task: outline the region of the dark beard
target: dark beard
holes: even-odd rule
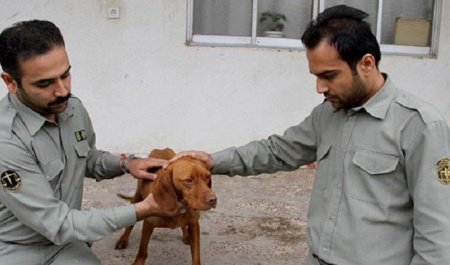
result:
[[[349,109],[362,106],[361,105],[361,103],[366,96],[367,90],[366,86],[365,85],[360,78],[359,75],[355,75],[354,78],[353,87],[353,91],[352,96],[348,98],[346,104],[342,107],[345,109]]]

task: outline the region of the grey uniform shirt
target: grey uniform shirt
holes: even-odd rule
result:
[[[231,148],[212,154],[214,161],[213,173],[233,175],[250,175],[281,170],[292,170],[317,160],[317,169],[308,214],[308,242],[311,251],[327,262],[337,264],[356,265],[450,264],[450,188],[449,184],[450,170],[450,131],[443,116],[432,106],[394,86],[386,75],[387,80],[383,88],[362,107],[348,110],[335,110],[328,101],[315,108],[303,122],[286,130],[282,136],[275,135],[260,141],[255,141],[238,148]],[[311,258],[307,264],[315,264]]]
[[[114,177],[123,174],[118,165],[119,158],[95,148],[95,134],[88,114],[79,99],[73,97],[69,99],[68,108],[63,112],[58,114],[58,124],[51,122],[22,104],[14,94],[9,94],[0,101],[0,178],[1,182],[0,191],[0,242],[20,244],[35,244],[52,242],[56,244],[78,241],[95,241],[117,230],[136,223],[136,215],[133,205],[104,209],[92,209],[80,210],[83,191],[83,180],[85,176],[99,180]]]

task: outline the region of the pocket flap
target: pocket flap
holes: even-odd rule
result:
[[[87,141],[82,141],[80,142],[75,144],[74,147],[79,157],[87,157],[90,150],[90,146],[88,145]]]
[[[370,174],[374,175],[381,174],[385,174],[394,171],[397,166],[399,160],[397,157],[376,153],[369,152],[365,151],[356,151],[352,161],[356,165]]]
[[[64,170],[64,165],[61,159],[56,159],[52,161],[43,166],[43,172],[48,181],[51,181],[57,176]]]

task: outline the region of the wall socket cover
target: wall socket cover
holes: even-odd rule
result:
[[[107,17],[110,19],[116,19],[120,18],[120,8],[118,7],[111,7],[107,9]]]

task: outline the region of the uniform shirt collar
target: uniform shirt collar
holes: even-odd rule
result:
[[[364,104],[362,106],[351,109],[355,112],[364,109],[368,113],[374,117],[380,119],[384,119],[391,103],[395,95],[396,88],[390,79],[387,74],[383,73],[383,77],[385,78],[385,82],[381,89],[371,98]]]
[[[15,94],[9,93],[9,97],[12,105],[16,110],[18,115],[20,116],[31,135],[35,135],[37,131],[39,131],[46,122],[51,122],[41,115],[25,105],[19,100]],[[69,117],[73,115],[73,106],[71,105],[69,99],[69,104],[65,111],[56,115],[58,115],[58,122],[60,123],[64,121]]]

